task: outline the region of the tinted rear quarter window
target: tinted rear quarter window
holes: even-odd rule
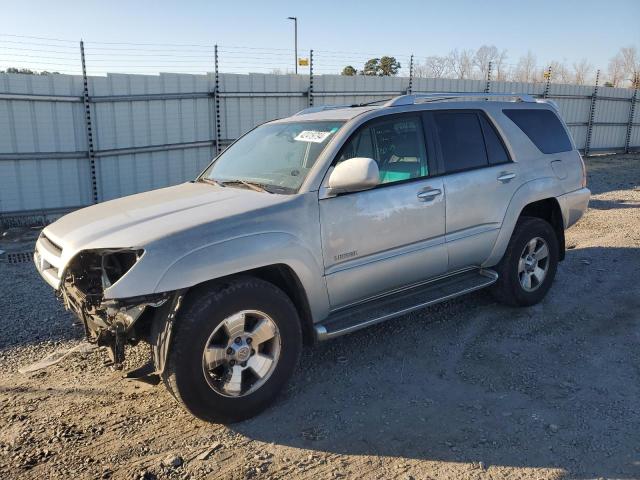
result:
[[[493,165],[505,163],[510,161],[510,158],[506,151],[504,145],[494,127],[484,115],[479,116],[482,127],[484,133],[485,141],[489,163]]]
[[[568,151],[572,150],[571,142],[557,115],[552,111],[544,109],[504,109],[503,113],[515,123],[528,137],[542,153],[550,154]]]

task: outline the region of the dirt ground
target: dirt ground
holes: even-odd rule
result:
[[[640,155],[594,157],[587,161],[593,197],[587,215],[567,233],[568,252],[547,299],[532,308],[516,309],[497,305],[484,291],[307,349],[292,383],[271,409],[254,419],[228,427],[203,423],[184,413],[164,388],[123,381],[121,372],[102,367],[103,352],[70,357],[44,371],[22,376],[16,369],[58,349],[79,344],[81,333],[30,264],[0,263],[0,478],[300,478],[417,479],[440,478],[640,478],[640,177]],[[13,241],[11,234],[0,240],[0,251],[32,250],[36,230]],[[128,349],[130,366],[142,361],[145,346]]]

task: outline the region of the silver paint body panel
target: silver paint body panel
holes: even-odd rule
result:
[[[314,323],[324,320],[331,311],[404,286],[469,267],[491,267],[501,259],[521,210],[530,202],[548,198],[558,198],[566,229],[578,220],[587,207],[590,192],[582,186],[582,165],[578,150],[552,155],[541,154],[524,133],[501,112],[504,107],[550,109],[550,105],[512,102],[462,101],[388,107],[343,108],[305,114],[278,121],[346,120],[344,126],[334,135],[312,168],[297,195],[268,194],[235,187],[218,187],[201,183],[188,183],[121,198],[75,211],[45,228],[43,233],[63,251],[58,255],[46,251],[43,243],[38,241],[36,258],[49,257],[43,265],[56,265],[46,271],[39,267],[45,280],[56,289],[71,259],[82,250],[114,248],[142,248],[145,253],[130,271],[104,292],[106,298],[123,298],[191,287],[205,281],[269,265],[282,264],[289,266],[300,280],[308,300]],[[334,157],[353,132],[366,121],[389,114],[442,109],[481,109],[489,116],[504,139],[513,163],[384,186],[365,191],[335,196],[327,194],[326,184]],[[443,194],[425,203],[415,196],[427,187],[441,189]],[[496,178],[509,171],[517,174],[505,184]]]
[[[338,308],[371,296],[444,273],[447,269],[447,253],[444,240],[445,226],[445,202],[443,194],[428,202],[422,201],[416,196],[422,191],[432,188],[443,190],[442,177],[397,184],[320,200],[320,219],[327,285],[332,308]],[[341,256],[349,252],[347,258]]]

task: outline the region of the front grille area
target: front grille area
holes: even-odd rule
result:
[[[45,280],[52,286],[57,289],[60,283],[59,274],[59,268],[61,265],[62,248],[51,240],[43,233],[40,236],[36,244],[36,249],[34,259],[36,267]]]

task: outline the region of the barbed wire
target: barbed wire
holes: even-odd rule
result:
[[[2,33],[0,33],[0,37],[8,37],[19,38],[34,39],[52,41],[72,43],[77,43],[77,40],[64,39],[60,39],[49,37],[30,36],[14,34]]]
[[[86,66],[88,75],[103,75],[111,73],[211,73],[215,67],[215,43],[165,43],[88,40],[84,42]],[[447,56],[386,52],[371,53],[356,51],[314,49],[313,60],[313,70],[315,75],[340,75],[346,67],[352,67],[358,75],[364,74],[366,62],[386,56],[395,58],[395,75],[402,77],[409,76],[413,56],[413,78],[448,78],[486,80],[487,74],[486,66],[470,61],[465,67],[448,65],[443,72],[435,72],[428,66],[428,59],[435,57],[442,59]],[[54,70],[61,73],[81,73],[79,41],[69,39],[1,33],[0,38],[0,71],[10,68],[29,69],[44,71]],[[295,73],[297,60],[293,58],[295,51],[289,48],[261,47],[223,44],[217,46],[219,71],[223,73]],[[492,64],[492,80],[538,82],[543,81],[549,64],[499,61]],[[569,76],[570,67],[566,67],[564,72],[552,72],[550,82],[556,82]],[[309,74],[309,66],[302,62],[297,65],[298,74]],[[300,48],[297,56],[308,61],[310,49]]]

